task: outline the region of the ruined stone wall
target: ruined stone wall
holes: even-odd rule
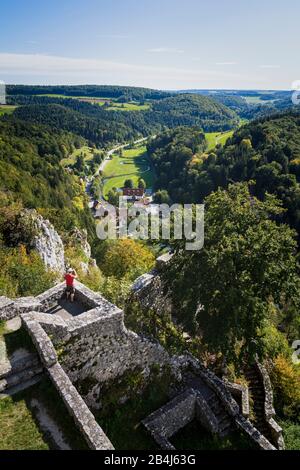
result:
[[[96,421],[93,415],[65,372],[60,365],[58,361],[58,357],[50,338],[38,320],[45,315],[34,312],[29,312],[21,316],[22,322],[24,327],[28,332],[37,350],[43,365],[74,421],[90,448],[94,450],[112,450],[113,446],[110,441]],[[54,323],[57,320],[53,319]],[[49,322],[45,324],[50,324],[50,320]],[[57,325],[59,327],[59,320]]]
[[[0,321],[6,321],[11,319],[23,313],[31,311],[40,311],[42,308],[42,306],[37,298],[31,297],[18,298],[16,301],[12,300],[4,296],[0,296]]]
[[[125,328],[123,318],[123,312],[118,310],[113,313],[99,317],[97,309],[81,316],[76,323],[68,326],[67,330],[69,334],[65,336],[66,340],[61,342],[60,344],[56,342],[56,347],[62,351],[61,356],[61,361],[62,365],[72,380],[83,380],[88,377],[93,377],[100,383],[113,379],[122,375],[128,370],[133,370],[138,367],[143,369],[148,367],[155,363],[162,365],[169,361],[169,357],[166,351],[156,342],[152,342],[148,339],[141,337]]]
[[[237,427],[250,437],[261,449],[275,449],[253,426],[240,412],[239,407],[229,391],[230,387],[208,370],[191,355],[170,357],[166,350],[158,343],[136,334],[125,327],[123,311],[80,283],[76,283],[77,298],[86,308],[86,312],[68,320],[46,312],[61,296],[65,287],[63,283],[34,298],[26,298],[13,301],[4,297],[0,298],[0,319],[8,319],[20,314],[24,325],[31,337],[39,355],[42,363],[90,447],[94,449],[113,449],[112,445],[95,419],[84,401],[74,386],[75,382],[93,378],[98,385],[120,377],[128,371],[132,371],[138,368],[145,371],[155,364],[168,365],[180,375],[180,371],[189,368],[199,375],[220,400],[224,409],[234,421]],[[198,394],[195,402],[195,397],[185,396],[183,401],[176,402],[175,414],[167,407],[162,411],[169,419],[171,434],[178,425],[184,424],[196,414],[199,420],[208,423],[207,427],[212,430],[216,428],[209,408],[204,399]],[[170,449],[166,433],[160,433],[161,445]],[[273,411],[267,402],[266,411],[273,425]],[[159,426],[164,423],[156,413]],[[197,404],[196,409],[191,407],[192,402]],[[248,412],[244,405],[243,410],[246,416]]]
[[[282,431],[282,429],[275,420],[274,418],[276,414],[273,404],[273,391],[271,381],[268,373],[264,366],[257,361],[256,360],[255,366],[264,389],[264,414],[265,420],[270,431],[272,437],[276,445],[279,450],[284,450],[285,446]]]

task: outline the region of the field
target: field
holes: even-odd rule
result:
[[[85,155],[84,156],[84,159],[86,163],[92,161],[94,155],[100,152],[97,150],[87,146],[84,146],[80,148],[75,150],[68,158],[65,158],[61,160],[61,164],[65,167],[73,165],[76,161],[77,157],[81,154]]]
[[[16,106],[8,105],[0,105],[0,116],[4,114],[12,114],[16,108]]]
[[[214,149],[217,144],[219,144],[224,145],[228,139],[232,136],[234,131],[230,131],[219,133],[206,133],[205,135],[208,146],[208,150],[210,150]]]
[[[106,108],[107,110],[126,111],[142,111],[150,109],[150,105],[146,104],[142,105],[134,103],[118,103],[114,102],[113,105]]]
[[[105,167],[103,176],[104,178],[103,194],[105,198],[108,193],[113,187],[120,188],[124,186],[124,181],[127,179],[132,179],[136,187],[140,176],[144,179],[148,188],[153,187],[153,175],[148,161],[146,157],[146,147],[142,145],[132,149],[124,150],[123,149],[122,156],[116,155],[118,154],[113,155],[112,160],[107,163]]]
[[[257,104],[266,105],[271,104],[276,101],[276,99],[272,100],[264,100],[259,96],[241,96],[246,100],[247,104],[259,105]],[[263,93],[266,94],[268,93]]]
[[[69,99],[75,99],[81,101],[87,102],[101,106],[107,103],[109,105],[106,109],[110,111],[137,111],[148,110],[151,106],[147,104],[142,105],[138,103],[134,103],[130,102],[126,103],[118,103],[115,98],[96,97],[80,96],[70,96],[58,94],[40,94],[35,96],[54,98]]]

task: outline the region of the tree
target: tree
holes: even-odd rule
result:
[[[150,270],[153,266],[155,259],[151,251],[140,243],[134,240],[128,239],[120,239],[110,244],[104,256],[103,262],[101,265],[101,269],[105,275],[115,277],[119,279],[126,277],[133,280],[140,275]]]
[[[169,204],[170,202],[170,198],[168,192],[165,190],[159,190],[155,193],[154,198],[154,203],[159,204]]]
[[[95,163],[96,164],[100,164],[103,159],[103,154],[98,153],[94,154],[93,159],[93,160]]]
[[[264,203],[253,197],[246,182],[228,186],[228,190],[218,190],[206,198],[205,213],[205,241],[203,250],[191,252],[183,251],[185,241],[180,241],[175,244],[175,255],[166,276],[173,294],[174,305],[180,305],[179,318],[186,326],[202,335],[203,342],[207,344],[210,351],[222,353],[228,359],[237,362],[246,358],[250,360],[256,353],[261,357],[264,352],[264,344],[262,332],[275,309],[280,309],[288,299],[290,304],[299,305],[299,279],[298,266],[295,255],[296,249],[295,232],[284,224],[277,224],[273,218],[282,213],[281,205],[275,196],[267,195]]]
[[[112,205],[117,206],[119,202],[119,195],[115,188],[113,188],[108,192],[107,197],[107,201]]]
[[[131,179],[126,179],[124,183],[124,187],[127,188],[133,188],[134,186],[133,180]]]
[[[146,183],[144,179],[140,178],[138,182],[138,188],[143,189],[145,190],[146,188]]]
[[[85,166],[85,162],[83,154],[79,154],[81,155],[78,155],[76,161],[74,165],[74,167],[78,172],[82,172],[84,170]]]
[[[271,377],[274,390],[274,396],[276,408],[280,414],[293,419],[299,420],[300,412],[300,371],[299,366],[293,364],[285,357],[280,355],[275,359]]]

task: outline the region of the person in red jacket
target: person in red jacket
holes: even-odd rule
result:
[[[77,274],[75,270],[71,268],[70,267],[64,277],[66,282],[66,295],[68,300],[70,297],[71,302],[73,302],[75,293],[74,281],[77,277]]]

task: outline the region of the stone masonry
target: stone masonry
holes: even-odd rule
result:
[[[169,366],[177,377],[183,377],[186,369],[191,370],[194,378],[192,385],[182,383],[182,390],[167,404],[144,421],[145,426],[162,448],[173,448],[168,439],[174,432],[187,424],[194,416],[211,432],[228,433],[232,426],[237,427],[262,449],[275,449],[265,437],[258,432],[247,418],[249,411],[249,405],[247,392],[223,381],[217,377],[192,356],[188,355],[171,357],[161,345],[125,328],[123,311],[77,281],[76,286],[76,301],[82,304],[84,312],[77,316],[66,319],[51,313],[53,305],[59,301],[64,293],[64,282],[34,298],[25,298],[14,301],[4,297],[0,297],[0,320],[6,320],[20,315],[24,327],[32,339],[44,369],[48,374],[77,426],[91,449],[113,449],[113,445],[100,427],[86,403],[74,385],[74,382],[92,379],[93,383],[103,384],[111,380],[120,378],[128,371],[132,371],[138,368],[145,371],[153,365]],[[236,402],[231,392],[241,400],[241,406]],[[273,420],[273,411],[268,417]],[[201,388],[196,386],[201,382]]]

